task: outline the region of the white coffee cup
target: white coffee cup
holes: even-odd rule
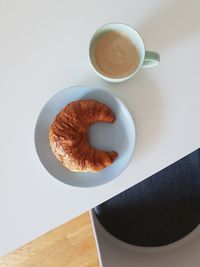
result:
[[[104,25],[97,30],[92,37],[90,41],[89,50],[89,56],[91,64],[95,72],[102,78],[107,81],[115,83],[120,82],[127,80],[133,76],[138,72],[140,68],[147,68],[152,67],[158,65],[160,61],[160,57],[158,53],[150,51],[146,51],[145,48],[144,43],[139,33],[134,29],[130,26],[125,24],[119,23],[111,23]],[[110,32],[108,31],[116,31],[120,33],[124,34],[132,41],[136,48],[139,56],[139,62],[137,68],[129,75],[124,77],[118,78],[114,78],[106,76],[98,71],[94,63],[94,62],[92,54],[92,49],[95,42],[98,37],[106,32]]]

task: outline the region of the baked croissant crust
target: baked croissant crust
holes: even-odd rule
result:
[[[95,100],[89,99],[85,99],[72,102],[67,105],[58,113],[50,127],[49,134],[49,139],[52,151],[58,160],[62,162],[65,167],[72,171],[83,172],[97,172],[111,165],[116,158],[118,154],[114,151],[109,152],[99,150],[93,147],[89,143],[88,133],[88,129],[93,123],[100,122],[104,122],[113,123],[115,120],[115,116],[111,109],[106,105]]]

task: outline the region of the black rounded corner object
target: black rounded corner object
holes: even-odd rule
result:
[[[150,247],[167,245],[180,239],[192,231],[200,222],[200,149],[197,150],[159,172],[136,185],[111,199],[94,208],[97,217],[105,229],[117,238],[133,245]]]

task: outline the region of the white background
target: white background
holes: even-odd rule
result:
[[[80,1],[54,0],[0,0],[0,165],[0,254],[4,254],[61,224],[88,209],[100,203],[135,184],[194,150],[200,146],[200,126],[199,122],[200,110],[200,4],[199,0],[150,0],[97,1],[91,0]],[[34,128],[39,111],[48,99],[59,90],[74,85],[86,85],[105,88],[111,91],[125,103],[133,115],[136,127],[137,137],[136,149],[132,160],[128,167],[122,175],[111,183],[96,188],[86,189],[74,188],[61,183],[50,176],[41,165],[36,155],[34,147]],[[94,31],[103,24],[114,21],[128,23],[139,31],[143,37],[147,49],[159,52],[161,56],[161,64],[155,68],[143,70],[130,80],[121,84],[113,85],[105,82],[95,75],[89,63],[88,56],[88,49],[89,41]]]

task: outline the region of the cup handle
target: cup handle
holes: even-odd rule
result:
[[[153,67],[158,65],[160,61],[160,55],[158,53],[150,51],[145,51],[145,58],[143,63],[142,68],[146,68]]]

